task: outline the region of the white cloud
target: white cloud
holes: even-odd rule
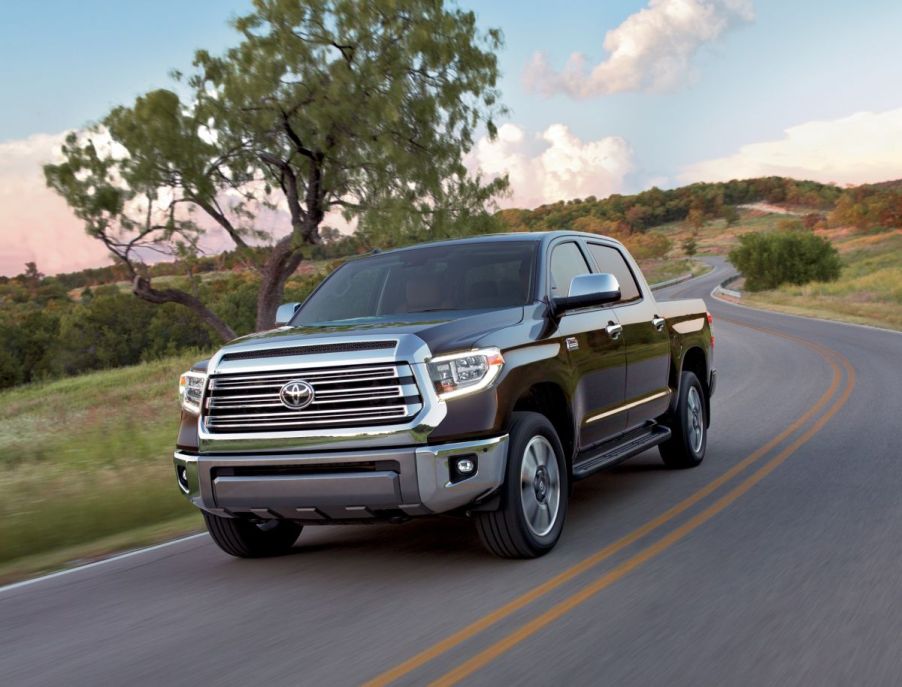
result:
[[[56,153],[66,134],[37,134],[24,139],[0,143],[0,274],[12,275],[22,272],[26,261],[35,261],[43,272],[52,273],[108,264],[107,253],[101,244],[85,234],[82,223],[74,216],[62,198],[46,187],[43,176],[42,165],[56,160]]]
[[[501,202],[501,206],[531,208],[541,204],[591,195],[602,197],[621,191],[625,174],[633,169],[633,155],[629,144],[620,137],[607,137],[585,143],[562,124],[551,125],[540,135],[529,141],[521,128],[512,124],[505,124],[500,127],[496,141],[491,141],[486,137],[479,140],[468,158],[468,166],[491,177],[509,174],[512,195]],[[540,148],[533,155],[532,148]]]
[[[103,245],[85,233],[83,223],[76,218],[64,200],[45,185],[42,165],[62,160],[59,150],[67,133],[56,134],[36,134],[24,139],[0,142],[0,275],[13,275],[23,272],[25,263],[33,260],[46,275],[112,264],[113,260]],[[204,253],[213,254],[234,248],[234,243],[213,221],[201,212],[197,212],[194,219],[206,230],[199,243]],[[284,206],[274,210],[258,207],[258,225],[273,233],[271,243],[290,231],[289,216]],[[352,233],[357,222],[348,222],[337,212],[327,214],[325,224],[337,228],[343,233]],[[103,152],[107,152],[108,136],[93,136]],[[144,256],[148,261],[167,260],[167,256],[149,252]],[[230,197],[226,193],[221,200],[227,206]],[[125,150],[116,150],[117,155],[125,155]]]
[[[753,0],[650,0],[647,7],[628,17],[617,27],[607,32],[603,45],[608,57],[589,70],[587,56],[574,52],[561,72],[555,72],[544,53],[536,53],[524,72],[524,84],[531,90],[548,95],[563,93],[579,98],[629,91],[659,91],[671,89],[683,83],[691,72],[691,60],[702,46],[715,40],[732,27],[754,20]]]
[[[840,119],[808,122],[786,129],[782,139],[744,145],[735,153],[726,157],[697,162],[684,168],[679,176],[682,182],[724,180],[772,175],[778,175],[844,184],[869,183],[902,177],[902,108],[879,113],[861,112]]]

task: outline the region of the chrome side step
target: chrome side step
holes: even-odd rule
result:
[[[579,480],[585,478],[601,470],[615,465],[648,449],[667,441],[671,436],[671,429],[661,425],[653,425],[648,428],[644,428],[637,434],[630,434],[615,441],[613,445],[609,443],[586,451],[578,455],[573,466],[573,480]]]

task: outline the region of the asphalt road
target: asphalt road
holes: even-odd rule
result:
[[[227,558],[204,536],[0,592],[0,685],[353,685],[376,679],[372,684],[561,685],[902,685],[902,449],[902,335],[741,309],[706,297],[729,270],[721,262],[712,274],[668,289],[666,296],[705,296],[715,317],[716,363],[720,374],[706,461],[697,470],[667,471],[654,450],[577,485],[563,538],[553,553],[537,561],[505,562],[485,554],[468,522],[440,519],[393,526],[307,529],[295,555],[263,562]]]

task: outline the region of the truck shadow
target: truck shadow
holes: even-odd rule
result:
[[[357,564],[364,563],[369,556],[398,556],[417,558],[437,557],[445,562],[468,560],[497,561],[490,554],[483,550],[473,524],[465,517],[439,516],[412,520],[402,524],[382,524],[335,526],[314,526],[305,528],[290,558],[300,555],[327,554],[356,559]],[[660,480],[673,472],[661,464],[656,452],[638,457],[577,483],[571,496],[563,545],[571,534],[577,536],[588,529],[596,530],[613,514],[622,517],[630,504],[637,504],[636,511],[641,513],[642,493],[660,490]]]

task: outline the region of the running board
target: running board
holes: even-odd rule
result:
[[[661,425],[654,425],[642,433],[612,447],[603,447],[587,451],[585,456],[579,455],[573,467],[573,480],[579,480],[585,478],[603,469],[610,467],[668,440],[671,436],[671,429]]]

